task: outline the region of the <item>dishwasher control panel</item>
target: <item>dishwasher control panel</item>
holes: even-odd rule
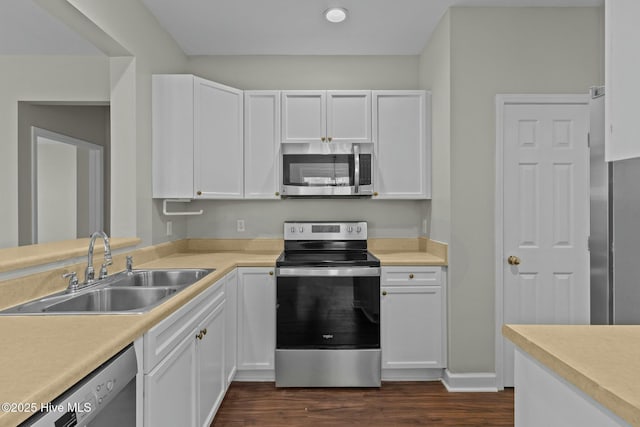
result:
[[[43,404],[40,412],[26,421],[23,425],[32,426],[72,427],[78,425],[84,426],[99,415],[131,381],[135,381],[137,370],[137,362],[134,347],[131,345],[125,349],[91,373],[51,403]]]

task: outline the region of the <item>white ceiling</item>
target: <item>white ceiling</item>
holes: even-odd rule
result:
[[[217,55],[221,54],[242,55],[354,55],[419,54],[445,11],[451,6],[600,6],[604,0],[178,0],[141,0],[188,55]],[[0,0],[0,54],[48,54],[97,55],[102,53],[90,43],[52,16],[31,0]],[[330,6],[339,6],[348,9],[349,16],[343,24],[330,24],[324,20],[322,12]]]
[[[315,55],[341,54],[354,55],[419,54],[442,16],[449,6],[600,6],[604,0],[206,0],[142,0],[162,25],[173,37],[188,55],[250,54],[269,55]],[[323,11],[332,6],[344,7],[350,12],[347,20],[341,24],[330,24],[323,19]]]
[[[0,0],[0,55],[17,55],[21,54],[44,55],[101,55],[99,50],[56,18],[50,15],[43,9],[31,0]]]

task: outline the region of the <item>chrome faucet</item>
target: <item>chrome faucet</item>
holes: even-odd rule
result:
[[[96,238],[101,237],[104,242],[104,262],[101,267],[99,279],[104,279],[107,275],[107,266],[112,265],[112,258],[109,240],[109,238],[104,231],[96,231],[91,235],[88,252],[87,265],[85,272],[85,280],[84,284],[89,284],[94,282],[95,273],[93,266],[93,256],[94,246]]]

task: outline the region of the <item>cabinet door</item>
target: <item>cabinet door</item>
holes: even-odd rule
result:
[[[144,423],[146,427],[165,426],[195,426],[197,422],[196,411],[196,367],[197,363],[196,356],[196,339],[191,333],[153,370],[148,374],[144,376]]]
[[[440,287],[432,286],[386,286],[382,288],[381,313],[381,333],[382,369],[440,368],[444,366],[442,342],[443,335],[442,312],[442,291]]]
[[[252,199],[270,199],[279,198],[280,164],[280,91],[246,91],[244,97],[244,197]]]
[[[637,123],[637,102],[640,96],[640,84],[637,79],[640,74],[640,55],[638,55],[638,41],[640,37],[640,27],[637,20],[640,15],[640,3],[636,0],[605,0],[605,86],[606,90],[605,101],[605,161],[612,161],[640,157],[640,128]]]
[[[286,143],[307,142],[321,142],[326,136],[326,91],[282,91],[282,142]]]
[[[224,369],[225,347],[225,311],[226,301],[222,301],[203,321],[196,332],[198,337],[196,342],[198,366],[197,372],[198,392],[198,409],[199,421],[198,426],[209,426],[224,397],[226,389],[226,382]]]
[[[196,193],[193,198],[212,198],[225,199],[242,198],[243,194],[243,91],[195,77],[194,85],[194,188]]]
[[[238,268],[239,291],[238,330],[238,370],[273,370],[275,353],[275,319],[276,307],[275,278],[273,274],[273,268]]]
[[[193,184],[193,109],[194,105],[193,92],[193,75],[152,75],[152,182],[154,198],[192,198],[194,193]]]
[[[373,91],[373,122],[376,145],[374,189],[378,198],[401,199],[422,199],[431,197],[431,182],[430,159],[431,155],[430,132],[428,125],[428,115],[429,95],[423,91]]]
[[[330,142],[350,142],[355,143],[372,142],[371,134],[372,130],[371,117],[371,91],[362,90],[364,91],[327,91],[327,137]]]
[[[225,291],[226,297],[225,318],[225,367],[226,389],[230,385],[235,375],[237,363],[237,336],[238,332],[237,323],[237,308],[238,282],[237,271],[235,270],[225,277]]]

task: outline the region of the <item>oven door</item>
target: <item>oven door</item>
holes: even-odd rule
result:
[[[370,147],[363,148],[358,144],[350,144],[345,146],[315,147],[311,144],[304,146],[296,144],[295,147],[283,146],[282,165],[282,197],[289,197],[352,196],[371,196],[373,192],[372,177],[372,153],[360,151],[369,150]]]
[[[380,349],[380,269],[375,267],[341,268],[296,268],[278,268],[277,287],[277,309],[276,348],[281,350],[304,349]]]

